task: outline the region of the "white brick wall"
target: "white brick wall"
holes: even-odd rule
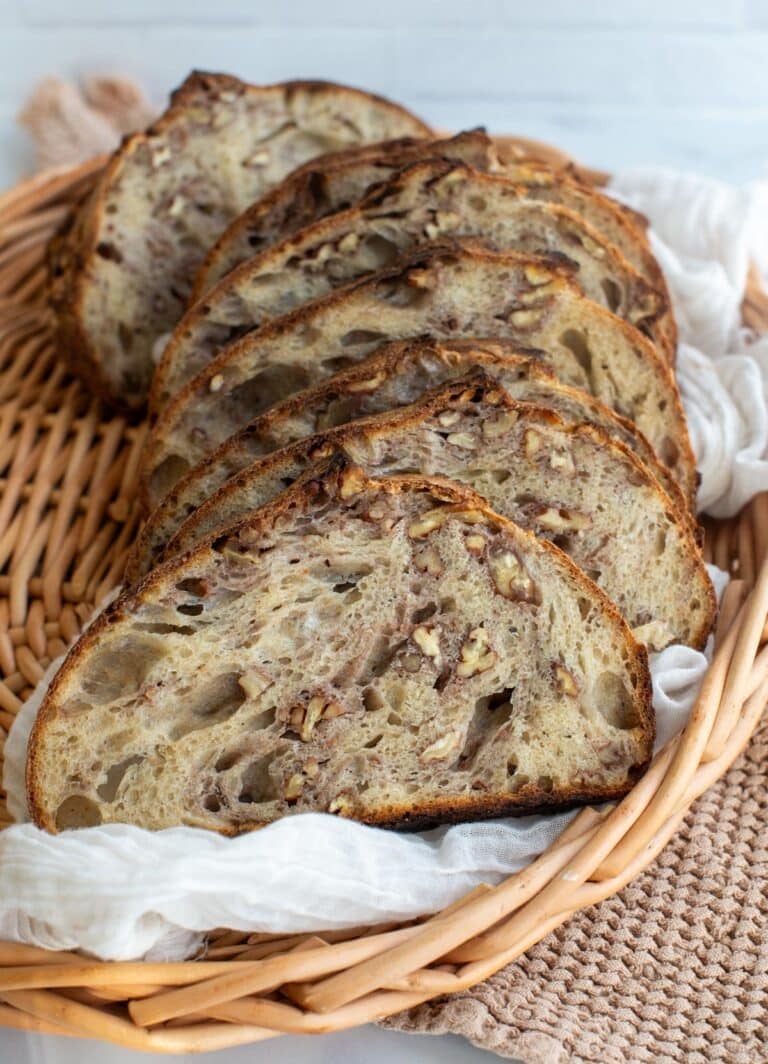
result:
[[[455,128],[484,123],[496,131],[513,131],[554,141],[589,163],[608,168],[655,162],[743,180],[766,173],[768,157],[768,0],[487,0],[148,0],[0,0],[0,185],[13,180],[30,161],[24,136],[13,129],[13,117],[33,82],[50,72],[69,78],[85,71],[123,70],[141,79],[159,101],[191,66],[229,71],[259,82],[314,75],[358,84],[400,99],[438,125]]]

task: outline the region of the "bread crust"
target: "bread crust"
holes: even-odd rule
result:
[[[651,698],[652,690],[645,649],[635,642],[614,604],[556,547],[531,535],[492,511],[476,493],[439,478],[408,476],[373,481],[344,459],[334,457],[312,476],[305,477],[273,502],[246,517],[223,535],[216,533],[187,554],[157,567],[134,589],[124,592],[101,614],[70,651],[46,694],[30,736],[26,772],[27,802],[33,821],[40,827],[54,834],[59,829],[44,800],[41,773],[41,749],[47,730],[57,717],[57,699],[64,694],[74,675],[109,627],[130,616],[131,609],[148,600],[210,557],[218,542],[243,537],[250,545],[290,512],[310,512],[317,498],[349,498],[348,478],[351,474],[358,492],[404,493],[423,492],[453,510],[477,510],[488,525],[509,533],[515,542],[520,536],[528,549],[551,555],[566,580],[578,587],[585,598],[598,604],[602,614],[621,636],[628,673],[633,677],[639,738],[635,774],[640,776],[650,762],[655,728]],[[558,809],[580,802],[602,801],[623,796],[634,783],[629,775],[625,786],[561,787],[554,793],[539,787],[524,797],[464,799],[456,796],[418,805],[381,807],[376,816],[364,817],[364,822],[390,827],[417,828],[439,823],[527,813],[535,809]],[[256,820],[233,827],[215,826],[221,834],[231,835],[260,828],[265,822]]]
[[[322,81],[293,81],[267,86],[249,85],[229,75],[194,71],[171,95],[168,108],[147,130],[127,136],[108,162],[91,194],[67,232],[55,240],[51,252],[53,270],[49,288],[50,300],[57,320],[57,337],[60,348],[70,367],[97,394],[120,409],[133,411],[142,409],[146,398],[144,394],[127,395],[117,388],[97,344],[85,325],[85,302],[98,262],[98,248],[103,227],[106,196],[119,180],[126,165],[150,139],[166,133],[184,120],[188,110],[204,95],[212,91],[291,98],[295,96],[330,93],[370,104],[400,118],[418,134],[429,136],[431,129],[401,106],[361,90]]]

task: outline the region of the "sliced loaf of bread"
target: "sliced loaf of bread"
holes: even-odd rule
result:
[[[374,824],[410,826],[519,813],[618,797],[626,793],[650,760],[654,729],[647,658],[608,599],[562,553],[494,513],[472,492],[423,478],[371,481],[354,469],[328,469],[188,555],[161,568],[107,609],[71,651],[46,696],[31,738],[27,767],[29,804],[36,824],[51,831],[117,821],[158,829],[184,824],[235,835],[297,812],[324,811]]]
[[[131,585],[148,572],[184,520],[230,478],[258,458],[311,435],[372,414],[392,410],[417,400],[427,391],[480,367],[515,399],[552,409],[569,421],[593,424],[629,447],[658,480],[682,514],[688,515],[686,500],[668,469],[660,463],[651,446],[637,428],[583,391],[561,384],[541,359],[541,353],[521,348],[510,341],[479,342],[470,340],[439,343],[435,341],[421,340],[384,343],[373,355],[315,387],[304,390],[272,407],[218,447],[211,455],[183,477],[150,514],[134,544],[123,579]]]
[[[372,186],[389,180],[400,170],[417,160],[431,158],[460,160],[480,171],[497,169],[500,165],[491,139],[481,130],[470,130],[449,138],[408,138],[325,154],[299,167],[237,217],[214,244],[198,269],[190,298],[190,305],[197,301],[227,274],[247,260],[322,218],[355,205]]]
[[[154,364],[152,354],[157,337],[173,327],[183,311],[196,269],[211,244],[232,219],[301,162],[335,148],[401,136],[426,136],[430,131],[424,123],[399,106],[358,90],[320,82],[293,82],[269,86],[253,86],[224,75],[194,73],[172,97],[170,107],[148,131],[127,138],[106,167],[91,196],[79,212],[67,236],[57,241],[52,251],[52,299],[58,322],[60,348],[91,389],[129,409],[140,408],[145,401]]]
[[[437,160],[415,164],[365,198],[360,205],[328,217],[253,258],[226,276],[182,317],[169,340],[158,366],[151,390],[155,414],[230,341],[350,281],[393,264],[400,255],[440,237],[474,237],[494,250],[563,254],[578,266],[576,278],[583,293],[655,338],[654,323],[671,311],[616,248],[604,242],[597,231],[570,209],[530,200],[507,178],[482,173],[462,164]],[[670,360],[673,353],[660,346]]]
[[[563,549],[614,601],[639,640],[657,651],[674,642],[702,648],[711,629],[716,603],[705,565],[690,529],[652,475],[628,449],[591,424],[569,422],[549,409],[514,400],[486,374],[480,372],[429,393],[416,404],[361,420],[299,442],[253,463],[228,481],[185,521],[167,548],[166,556],[183,553],[215,530],[237,521],[252,509],[269,501],[318,460],[340,452],[374,476],[410,473],[448,477],[469,486],[483,496],[493,509]]]
[[[427,333],[440,338],[501,337],[546,350],[548,362],[561,381],[586,390],[639,427],[691,500],[695,490],[695,467],[679,396],[669,367],[646,336],[582,295],[566,264],[509,253],[504,255],[455,242],[415,253],[391,269],[353,283],[286,316],[229,345],[170,402],[150,435],[145,452],[145,502],[151,510],[183,475],[220,444],[277,401],[366,357],[384,340],[414,338]]]

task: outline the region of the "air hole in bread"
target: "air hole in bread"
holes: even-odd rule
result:
[[[357,346],[363,344],[370,344],[386,340],[389,338],[385,333],[369,330],[359,329],[355,329],[343,335],[340,341],[342,346],[346,347]]]
[[[203,598],[207,595],[209,588],[208,583],[204,580],[200,578],[187,578],[182,580],[174,585],[175,589],[183,593],[187,593],[199,598]]]
[[[538,779],[538,785],[544,792],[550,793],[553,791],[555,782],[552,776],[548,775],[541,775]]]
[[[432,602],[413,612],[411,619],[413,624],[418,624],[423,621],[428,619],[436,613],[438,608],[436,603]]]
[[[195,634],[196,628],[189,626],[181,626],[163,622],[153,622],[151,623],[136,623],[134,627],[136,630],[158,635],[176,634],[186,636]]]
[[[474,210],[478,212],[484,212],[487,208],[487,201],[481,196],[477,195],[473,195],[468,198],[468,205]]]
[[[177,611],[178,612],[188,616],[198,616],[204,612],[204,606],[200,603],[183,603],[176,607]]]
[[[274,800],[279,796],[277,786],[269,773],[269,767],[273,760],[273,754],[269,753],[250,763],[245,770],[241,779],[241,788],[238,798],[239,802],[245,804],[258,804]]]
[[[82,689],[94,704],[102,704],[117,699],[131,697],[138,692],[152,668],[164,655],[164,650],[159,641],[129,636],[122,640],[109,642],[102,652],[94,655],[85,667]]]
[[[657,531],[655,539],[655,552],[657,556],[663,555],[666,548],[667,537],[664,528]]]
[[[238,750],[226,751],[220,755],[214,765],[214,769],[217,773],[227,771],[240,761],[244,755],[242,751]]]
[[[429,289],[410,283],[406,280],[393,280],[377,285],[376,296],[382,301],[392,306],[399,307],[417,308],[431,298],[432,294]]]
[[[240,677],[238,673],[231,672],[215,676],[195,690],[183,706],[184,714],[173,730],[172,736],[175,741],[192,732],[215,725],[231,717],[246,700],[247,696],[240,684]]]
[[[166,456],[153,471],[151,475],[150,493],[153,498],[163,499],[171,489],[191,468],[189,462],[181,456],[172,453]]]
[[[364,749],[375,749],[379,744],[383,738],[383,734],[378,734],[370,740],[364,744]]]
[[[515,775],[518,770],[518,763],[514,759],[510,759],[507,763],[507,773],[510,777]]]
[[[583,370],[588,381],[591,381],[592,367],[593,356],[584,333],[578,330],[571,329],[566,331],[560,336],[561,341],[575,356],[579,364]]]
[[[98,796],[105,802],[112,802],[116,797],[120,784],[128,771],[132,766],[140,764],[145,758],[140,755],[134,755],[118,763],[114,764],[108,769],[105,781],[97,789]]]
[[[383,708],[386,704],[384,699],[379,691],[372,687],[368,687],[363,690],[362,697],[364,707],[367,712],[375,712]]]
[[[362,244],[366,257],[373,260],[372,269],[382,269],[392,264],[399,256],[400,250],[396,244],[382,235],[374,233],[366,237]]]
[[[659,450],[660,456],[665,465],[671,468],[675,467],[679,460],[680,454],[677,444],[668,436],[664,436],[661,441]]]
[[[616,673],[605,671],[599,675],[594,687],[593,694],[599,711],[612,726],[624,730],[637,727],[640,723],[630,694],[621,678]]]
[[[513,793],[518,791],[528,784],[530,783],[530,777],[525,774],[514,775],[510,781],[510,789]]]
[[[620,307],[622,302],[622,297],[621,290],[618,284],[615,280],[608,278],[603,278],[601,284],[606,300],[606,305],[612,312],[616,313]]]
[[[101,814],[96,803],[87,797],[80,795],[72,795],[64,800],[57,809],[55,820],[57,831],[95,826],[102,822]]]
[[[331,374],[335,374],[342,371],[355,364],[355,359],[345,356],[336,356],[331,358],[322,359],[320,363],[323,368]]]
[[[289,395],[302,390],[310,383],[308,371],[300,367],[284,364],[268,367],[231,390],[229,398],[235,407],[248,413],[252,417]]]

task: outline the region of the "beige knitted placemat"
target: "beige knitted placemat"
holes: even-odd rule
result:
[[[730,772],[696,803],[679,831],[655,863],[617,896],[579,914],[511,965],[478,987],[387,1020],[385,1026],[409,1032],[462,1034],[478,1046],[529,1064],[710,1064],[758,1064],[768,1061],[768,719]]]

